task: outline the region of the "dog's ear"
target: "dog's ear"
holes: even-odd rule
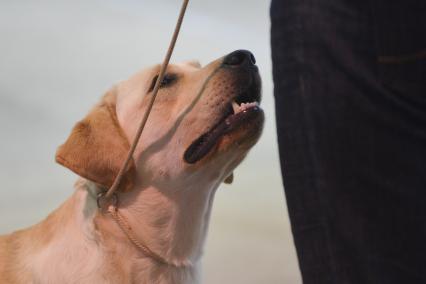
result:
[[[234,179],[233,171],[224,181],[225,184],[232,184]]]
[[[128,141],[119,125],[116,114],[116,94],[113,89],[105,95],[99,104],[94,107],[85,118],[76,124],[66,142],[58,148],[56,155],[56,161],[81,176],[96,183],[108,188],[111,186],[121,167],[123,162],[126,158],[130,146]],[[119,190],[126,191],[132,187],[135,176],[135,166],[133,160],[126,172]]]

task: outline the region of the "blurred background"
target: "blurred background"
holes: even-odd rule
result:
[[[106,90],[116,82],[125,79],[142,68],[162,61],[174,27],[181,2],[176,0],[149,1],[143,0],[76,0],[72,1],[54,0],[0,0],[0,126],[2,130],[0,146],[0,234],[28,226],[41,220],[71,194],[76,175],[54,163],[54,151],[66,138],[75,122],[81,119]],[[269,39],[269,0],[221,0],[209,1],[192,0],[189,5],[180,36],[171,62],[196,59],[205,64],[236,49],[249,49],[255,54],[263,80],[263,105],[267,118],[263,137],[243,164],[236,171],[233,185],[222,185],[216,196],[208,238],[203,259],[204,284],[229,283],[268,283],[301,283],[285,202],[280,174],[275,129]]]

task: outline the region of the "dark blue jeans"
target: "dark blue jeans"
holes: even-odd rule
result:
[[[426,0],[273,0],[271,7],[271,37],[277,125],[282,174],[294,238],[304,283],[365,284],[426,283]]]

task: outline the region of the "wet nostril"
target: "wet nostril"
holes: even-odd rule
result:
[[[242,65],[242,64],[247,62],[248,63],[255,64],[256,62],[254,57],[252,53],[248,51],[244,50],[237,50],[229,54],[224,58],[223,63],[226,65],[233,66],[237,66]]]

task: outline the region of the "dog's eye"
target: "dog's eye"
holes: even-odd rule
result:
[[[170,85],[176,81],[177,77],[177,75],[175,74],[165,74],[161,83],[160,84],[160,88],[166,87]],[[148,91],[149,92],[150,92],[154,89],[156,81],[157,81],[159,75],[156,75],[153,79],[151,83],[151,85]]]

